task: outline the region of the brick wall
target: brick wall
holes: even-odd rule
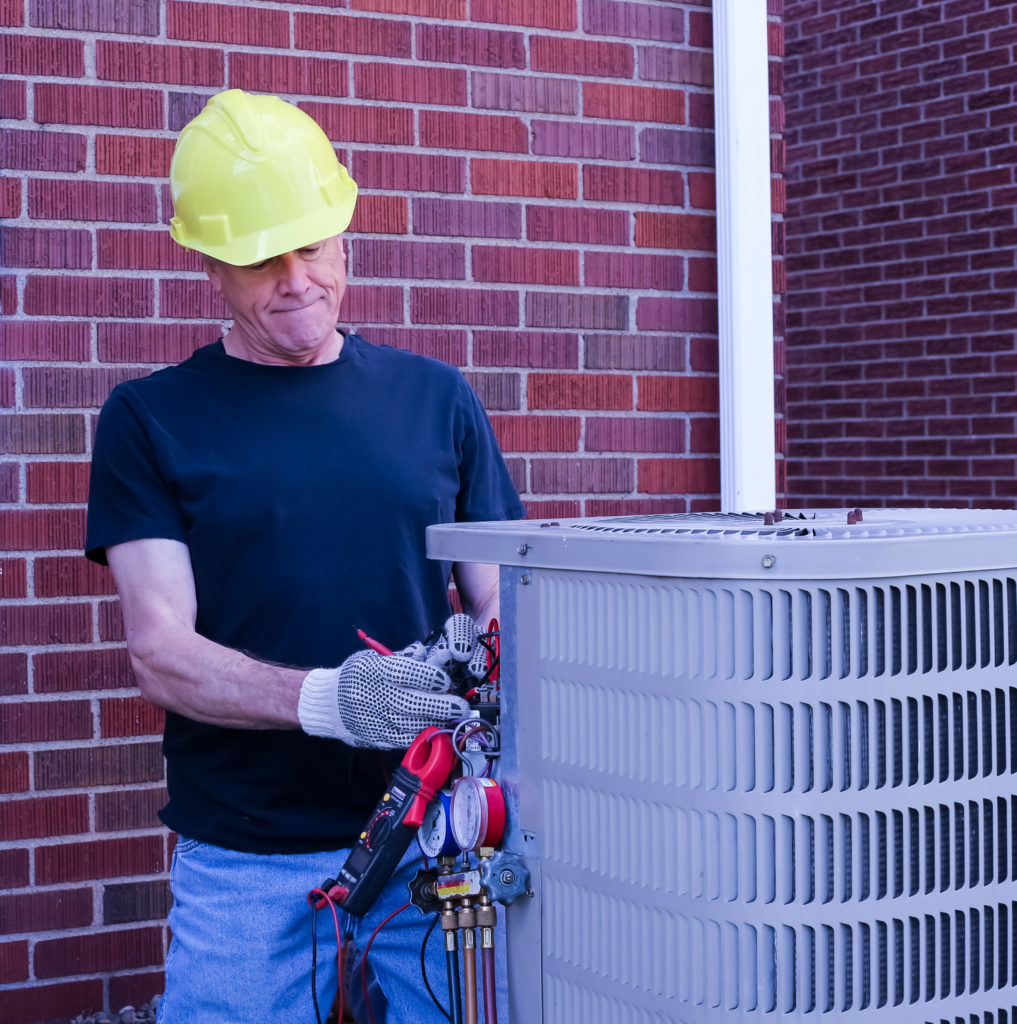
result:
[[[148,1000],[161,988],[170,839],[155,817],[162,800],[161,717],[133,687],[111,578],[81,558],[89,453],[96,412],[115,383],[178,359],[218,335],[224,311],[197,270],[196,260],[169,240],[166,175],[175,132],[220,88],[237,87],[285,94],[320,120],[362,189],[349,240],[351,275],[344,316],[366,336],[462,365],[483,401],[532,515],[545,516],[717,508],[718,472],[711,34],[709,0],[347,0],[297,0],[264,6],[165,0],[0,0],[0,217],[0,307],[3,311],[0,404],[4,450],[0,473],[0,866],[0,1021],[33,1024]],[[771,48],[780,55],[780,24],[774,19]]]
[[[1017,348],[1013,334],[1017,323],[1017,218],[1015,64],[1017,5],[987,0],[846,3],[841,0],[787,0],[785,78],[788,158],[787,209],[788,490],[793,504],[1012,506],[1017,493]]]

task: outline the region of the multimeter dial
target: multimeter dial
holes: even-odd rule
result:
[[[425,856],[434,859],[445,856],[458,856],[460,849],[452,835],[451,826],[451,791],[442,790],[437,793],[434,801],[428,806],[422,823],[417,833],[418,844]]]
[[[474,851],[486,846],[496,846],[501,840],[504,831],[505,815],[504,798],[498,785],[493,779],[465,776],[456,781],[452,791],[451,812],[451,828],[453,837],[463,851]]]

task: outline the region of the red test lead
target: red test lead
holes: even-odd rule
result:
[[[391,650],[369,636],[361,629],[357,629],[357,634],[360,639],[369,649],[373,650],[379,654],[384,656],[388,656],[394,654]]]

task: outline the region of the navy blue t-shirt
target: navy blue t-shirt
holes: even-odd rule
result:
[[[100,414],[93,456],[86,543],[88,557],[104,563],[105,548],[139,538],[170,538],[187,544],[195,577],[200,635],[261,660],[299,668],[337,665],[358,647],[357,627],[393,649],[425,636],[447,618],[449,564],[425,558],[425,526],[440,522],[520,518],[524,513],[482,407],[460,372],[451,366],[349,335],[336,362],[310,367],[267,366],[228,356],[221,341],[200,349],[183,363],[116,387]],[[384,786],[385,756],[291,730],[228,730],[168,712],[164,740],[170,801],[162,816],[167,826],[190,837],[256,853],[316,850],[349,844],[360,831]]]

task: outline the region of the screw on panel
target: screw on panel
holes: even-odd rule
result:
[[[762,556],[761,563],[762,567],[766,569],[772,568],[776,563],[776,556],[769,554]]]
[[[530,546],[526,543],[521,543],[517,548],[517,553],[522,556],[524,556],[530,551]]]
[[[531,582],[531,576],[527,573],[523,573],[520,578],[520,583],[523,585],[529,585]]]

